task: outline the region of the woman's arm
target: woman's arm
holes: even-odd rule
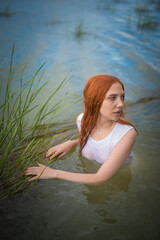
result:
[[[60,179],[86,184],[92,184],[90,185],[102,183],[112,177],[117,171],[130,154],[134,145],[136,138],[137,132],[133,129],[132,129],[127,132],[117,144],[112,151],[109,157],[106,161],[95,174],[91,174],[75,173],[64,171],[59,170],[50,168],[43,165],[39,164],[39,167],[32,167],[27,169],[26,171],[26,175],[37,175],[29,180],[30,181],[37,179],[37,178],[42,179],[52,178],[56,179]]]
[[[71,149],[73,147],[78,145],[79,143],[79,139],[75,139],[77,140],[69,140],[61,144],[55,146],[49,149],[46,153],[46,157],[50,157],[50,159],[52,159],[57,156],[58,156],[58,159],[63,156],[67,154]]]

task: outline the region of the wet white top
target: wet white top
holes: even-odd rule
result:
[[[114,128],[107,137],[99,141],[95,140],[90,136],[89,137],[86,144],[82,150],[82,155],[88,159],[91,160],[95,160],[100,163],[102,164],[106,161],[109,156],[109,155],[114,147],[119,141],[129,130],[133,128],[132,126],[120,124],[121,123],[117,123]],[[81,128],[81,121],[83,117],[83,113],[81,113],[77,118],[77,122],[79,132]],[[129,157],[133,156],[133,152],[132,152]]]

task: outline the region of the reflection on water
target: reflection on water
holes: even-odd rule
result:
[[[138,6],[138,1],[103,1],[95,0],[81,1],[71,0],[67,1],[63,0],[55,1],[30,0],[26,1],[14,0],[1,1],[0,13],[9,6],[10,17],[0,16],[0,94],[3,95],[8,74],[9,62],[13,41],[15,41],[15,47],[14,66],[16,70],[14,77],[19,79],[19,74],[25,63],[29,63],[24,73],[25,80],[29,79],[42,63],[46,60],[45,72],[41,81],[42,85],[48,79],[50,79],[49,87],[44,91],[39,100],[40,105],[44,100],[70,71],[71,78],[66,87],[75,98],[80,96],[86,80],[91,76],[98,73],[108,73],[117,76],[124,82],[126,90],[126,99],[129,104],[143,98],[159,97],[160,87],[159,77],[160,29],[159,1],[143,1],[142,6]],[[65,240],[72,239],[95,240],[99,239],[136,240],[143,240],[159,239],[160,235],[159,226],[159,202],[160,190],[159,186],[160,178],[159,150],[160,140],[160,108],[159,99],[155,99],[151,101],[130,106],[128,110],[129,117],[136,125],[139,132],[132,161],[123,165],[117,174],[101,186],[97,187],[54,180],[41,181],[31,189],[3,202],[0,209],[1,227],[1,236],[5,239],[46,239],[56,239]],[[79,156],[78,148],[58,162],[53,162],[52,167],[75,172],[95,172],[100,167]],[[78,115],[82,108],[81,103],[70,108],[56,118],[60,121]],[[75,35],[75,27],[82,21],[84,33],[79,39]],[[148,22],[148,26],[142,27],[146,22],[141,22],[145,16]],[[138,18],[141,13],[141,20]]]
[[[111,224],[115,224],[117,221],[117,214],[116,217],[109,213],[111,210],[109,205],[112,200],[113,196],[116,194],[121,193],[120,197],[118,198],[118,202],[121,204],[123,202],[125,194],[129,191],[129,185],[132,179],[131,168],[130,170],[129,165],[131,163],[125,163],[121,169],[115,174],[116,175],[102,185],[97,187],[93,186],[86,185],[86,187],[82,192],[82,193],[86,198],[87,201],[89,205],[93,205],[94,207],[94,212],[97,213],[100,218],[102,223]],[[83,161],[82,163],[85,168],[83,172],[87,172],[92,170],[94,168],[90,166],[90,164],[87,159],[85,165],[88,164],[88,167],[85,167]]]
[[[132,177],[131,173],[131,169],[129,167],[130,161],[132,161],[131,158],[129,162],[124,164],[118,172],[110,179],[105,183],[97,187],[88,185],[87,184],[85,190],[88,190],[86,191],[82,191],[82,192],[86,198],[89,204],[105,204],[107,205],[108,200],[111,200],[113,195],[116,193],[121,192],[128,192],[130,182],[131,182]],[[82,157],[82,159],[81,166],[83,170],[84,173],[92,172],[92,173],[96,172],[99,168],[100,166],[95,165],[86,159],[84,161]]]
[[[121,192],[128,192],[129,184],[131,181],[131,170],[128,168],[123,167],[123,169],[119,170],[119,171],[112,179],[107,181],[107,183],[106,183],[101,186],[100,186],[97,188],[91,186],[87,186],[87,192],[84,191],[83,193],[87,200],[89,204],[102,204],[106,203],[107,205],[108,200],[111,200],[113,195],[116,193]]]

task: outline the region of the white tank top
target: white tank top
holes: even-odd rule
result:
[[[100,163],[102,164],[106,161],[109,156],[109,155],[114,147],[119,141],[129,130],[133,128],[132,126],[126,125],[121,124],[117,122],[117,123],[114,128],[107,137],[99,141],[95,140],[90,136],[89,137],[86,144],[82,150],[82,155],[88,159],[91,160],[95,160]],[[83,113],[81,113],[77,118],[77,122],[79,132],[81,128],[81,122],[83,117]],[[133,156],[133,152],[132,152],[129,157]]]

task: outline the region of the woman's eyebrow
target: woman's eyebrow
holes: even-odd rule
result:
[[[117,96],[119,94],[109,94],[111,95],[107,95],[110,96]]]
[[[117,96],[119,94],[109,94],[111,95],[107,95],[110,96]],[[120,94],[123,95],[125,95],[125,93]]]

